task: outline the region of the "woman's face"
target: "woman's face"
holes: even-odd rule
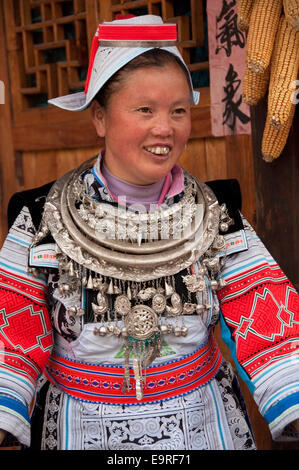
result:
[[[186,77],[178,65],[168,64],[163,67],[148,67],[136,70],[125,75],[118,88],[111,96],[105,109],[94,101],[92,105],[93,121],[99,136],[105,138],[105,164],[108,170],[115,176],[130,183],[140,185],[147,185],[158,181],[165,177],[175,164],[183,151],[189,137],[191,128],[190,109],[190,88]]]

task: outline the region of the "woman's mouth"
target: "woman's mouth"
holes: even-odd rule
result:
[[[169,153],[171,149],[170,148],[168,145],[164,145],[160,146],[160,145],[158,146],[151,146],[145,147],[145,150],[150,153],[156,156],[168,156]]]

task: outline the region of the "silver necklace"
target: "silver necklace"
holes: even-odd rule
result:
[[[74,290],[83,288],[97,290],[96,301],[91,304],[96,326],[94,332],[100,336],[118,336],[123,338],[125,346],[125,370],[123,392],[129,387],[129,376],[130,357],[133,352],[133,364],[137,398],[141,400],[144,377],[142,372],[160,353],[162,337],[167,334],[186,337],[188,330],[184,323],[184,315],[201,314],[211,308],[206,291],[206,280],[214,291],[225,282],[218,279],[223,260],[218,254],[225,249],[224,237],[219,234],[219,226],[223,232],[232,223],[224,204],[220,207],[211,189],[185,172],[186,187],[182,199],[168,208],[160,209],[153,213],[134,214],[125,208],[115,208],[108,202],[98,202],[85,193],[81,175],[90,167],[90,161],[63,177],[54,184],[47,198],[40,228],[31,244],[39,243],[50,231],[55,241],[60,274],[67,273],[70,281],[59,286],[60,293],[67,296]],[[183,303],[180,295],[175,290],[174,276],[187,268],[188,274],[181,277],[188,292],[188,301]],[[111,230],[101,231],[98,226],[103,227],[103,222],[116,224],[123,232],[118,237],[111,237]],[[68,314],[82,316],[85,311],[75,306],[68,309]],[[152,219],[156,222],[158,236],[154,239],[150,236]],[[163,227],[167,223],[172,222],[172,230],[168,230],[168,236],[163,238]],[[136,232],[141,222],[143,228],[142,237],[129,235]],[[197,272],[190,270],[193,263],[198,266]],[[183,235],[176,238],[177,231],[181,232],[184,227]],[[196,302],[190,301],[193,293],[196,297]],[[182,210],[188,205],[189,211]]]

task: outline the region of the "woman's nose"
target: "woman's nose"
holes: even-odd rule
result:
[[[168,115],[167,116],[163,115],[160,115],[156,117],[152,130],[153,135],[158,136],[163,136],[163,137],[172,135],[173,131],[173,129],[171,125],[170,119]]]

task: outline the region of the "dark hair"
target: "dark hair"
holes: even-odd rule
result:
[[[179,66],[185,75],[190,87],[190,80],[186,68],[180,59],[175,55],[163,49],[155,48],[143,53],[135,58],[116,72],[104,85],[94,98],[99,104],[105,108],[107,106],[109,99],[113,93],[119,89],[122,81],[128,73],[135,71],[138,69],[146,67],[162,67],[169,64],[175,64]]]

